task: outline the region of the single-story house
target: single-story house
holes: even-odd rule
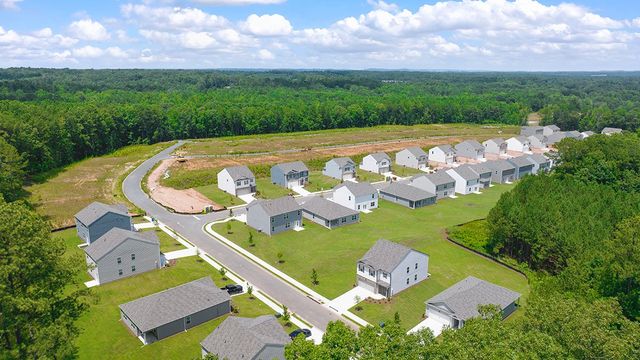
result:
[[[466,140],[456,145],[455,146],[455,153],[458,158],[464,158],[472,160],[481,160],[485,158],[485,151],[484,146],[475,140]]]
[[[336,203],[353,210],[361,211],[374,209],[378,207],[378,192],[371,184],[364,182],[357,183],[351,182],[345,182],[334,187],[332,200]]]
[[[256,200],[250,203],[246,207],[246,211],[247,225],[255,229],[268,235],[273,235],[284,231],[302,227],[302,211],[300,206],[291,196],[285,196],[276,199],[264,200]]]
[[[425,206],[435,204],[436,200],[436,195],[425,191],[413,186],[402,183],[392,182],[391,184],[379,190],[380,194],[380,198],[414,209]]]
[[[265,315],[254,318],[248,318],[233,316],[227,318],[206,337],[200,344],[203,358],[209,354],[216,355],[219,359],[232,360],[285,360],[285,346],[290,343],[291,339],[274,316],[270,315]]]
[[[218,287],[209,276],[184,284],[120,305],[121,321],[128,327],[131,332],[145,344],[149,344],[189,329],[203,323],[230,313],[230,295]]]
[[[540,172],[549,172],[551,168],[551,161],[545,156],[541,154],[534,154],[530,155],[525,156],[529,161],[533,162],[533,166],[532,173],[537,174]]]
[[[271,177],[271,182],[273,183],[289,189],[298,186],[303,186],[309,182],[309,170],[303,162],[299,161],[294,161],[296,162],[283,163],[275,165],[270,169]]]
[[[338,157],[330,160],[326,162],[324,168],[322,172],[323,175],[328,176],[340,180],[354,179],[356,177],[356,173],[355,164],[351,158],[345,157]]]
[[[479,307],[487,305],[496,305],[501,309],[503,319],[515,311],[520,294],[511,290],[471,276],[469,276],[426,301],[426,318],[432,318],[453,329],[459,329],[463,327],[465,322],[472,318],[480,316]]]
[[[304,217],[329,229],[332,229],[340,226],[357,223],[359,220],[359,212],[343,206],[334,202],[318,196],[311,196],[301,205]]]
[[[622,133],[623,130],[620,128],[606,127],[602,129],[601,134],[608,135]]]
[[[491,186],[492,170],[484,164],[473,164],[469,165],[462,165],[467,166],[477,174],[479,178],[480,189],[488,188]]]
[[[226,192],[235,196],[251,194],[256,192],[256,180],[254,175],[250,169],[246,166],[240,165],[242,166],[234,166],[225,168],[217,174],[217,182],[218,188]]]
[[[559,133],[550,134],[552,135],[547,136],[546,140],[547,146],[552,146],[559,142],[565,138],[566,138],[566,133],[562,132],[557,132]]]
[[[445,164],[454,164],[456,161],[456,152],[452,146],[447,144],[445,145],[440,145],[429,149],[428,160],[433,162]]]
[[[117,205],[109,205],[98,202],[94,202],[75,214],[75,219],[77,235],[88,244],[96,240],[113,228],[118,228],[126,230],[134,230],[132,220],[128,213],[126,206],[121,204]]]
[[[507,150],[509,151],[525,153],[523,152],[529,152],[530,150],[530,144],[529,139],[525,136],[519,136],[515,137],[512,137],[506,140],[507,146]]]
[[[505,183],[510,183],[514,182],[517,178],[516,167],[512,164],[506,160],[495,160],[486,162],[485,165],[492,170],[492,182],[500,184]]]
[[[522,126],[521,128],[520,135],[525,137],[533,135],[543,135],[544,129],[542,126]]]
[[[551,124],[543,127],[543,131],[542,135],[546,136],[550,135],[554,133],[560,132],[561,130],[557,125],[553,124]]]
[[[421,169],[428,167],[428,157],[426,152],[419,147],[410,147],[396,153],[396,164],[412,168]]]
[[[507,154],[507,144],[504,139],[500,138],[496,138],[487,140],[482,143],[485,149],[485,154],[489,154],[502,155]]]
[[[85,256],[89,274],[100,284],[102,284],[163,267],[159,241],[155,231],[139,232],[117,228],[113,228],[98,239],[84,248]]]
[[[585,132],[581,132],[581,138],[584,139],[590,136],[591,136],[596,134],[592,131],[583,131]]]
[[[356,279],[357,285],[374,293],[389,297],[396,295],[405,289],[418,283],[428,278],[428,269],[429,255],[397,243],[383,239],[379,239],[364,255],[357,263],[356,274]]]
[[[386,153],[382,152],[378,152],[367,155],[363,158],[359,168],[366,171],[382,174],[391,171],[391,159]]]
[[[533,172],[534,163],[528,159],[526,155],[517,157],[511,158],[506,161],[510,162],[516,169],[516,179],[520,179],[527,175],[531,175]]]
[[[545,149],[547,146],[546,141],[546,137],[542,135],[532,135],[527,137],[529,141],[530,145],[530,149]]]
[[[468,166],[462,166],[446,170],[446,173],[452,177],[455,181],[455,191],[460,194],[464,195],[469,194],[480,191],[479,175]]]
[[[455,179],[454,179],[444,171],[438,171],[434,173],[417,175],[411,178],[409,182],[409,185],[416,187],[430,193],[436,194],[437,199],[441,199],[447,197],[455,196]]]

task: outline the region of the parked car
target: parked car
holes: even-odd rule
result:
[[[292,332],[289,335],[291,339],[295,339],[298,335],[303,334],[304,334],[305,338],[307,338],[311,336],[311,331],[308,329],[297,329]]]
[[[238,294],[242,293],[243,291],[243,286],[238,284],[229,284],[225,286],[220,289],[223,290],[227,291],[229,295]]]

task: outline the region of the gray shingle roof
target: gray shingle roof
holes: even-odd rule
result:
[[[217,287],[211,278],[207,276],[194,281],[177,286],[148,296],[143,297],[121,305],[119,307],[127,316],[141,331],[145,332],[203,310],[212,307],[230,300],[229,294]]]
[[[545,155],[539,154],[532,154],[525,156],[529,159],[540,165],[541,164],[549,163],[549,159],[544,156]]]
[[[241,165],[240,166],[236,166],[230,167],[225,168],[233,180],[236,181],[240,179],[251,178],[255,178],[254,174],[252,172],[247,166]]]
[[[305,164],[301,161],[296,161],[292,162],[284,163],[274,165],[274,167],[277,167],[281,169],[284,174],[288,173],[292,171],[299,172],[308,171],[308,169]]]
[[[436,195],[409,185],[396,182],[394,182],[383,188],[379,190],[380,192],[408,200],[413,201],[417,201],[436,197]]]
[[[327,220],[333,220],[338,219],[344,217],[351,216],[359,214],[358,211],[353,210],[345,207],[321,197],[317,196],[309,197],[309,200],[305,201],[302,205],[303,210],[307,211]]]
[[[383,239],[379,239],[367,252],[359,261],[376,269],[382,270],[386,272],[392,272],[406,256],[410,252],[414,250],[403,245]]]
[[[505,143],[505,140],[502,138],[495,138],[487,140],[484,142],[493,142],[497,145],[499,146],[504,143]]]
[[[474,140],[466,140],[456,145],[455,148],[456,150],[467,149],[472,149],[478,151],[484,150],[484,147],[478,141]]]
[[[521,129],[521,134],[524,131],[531,130],[536,131],[538,131],[544,128],[541,126],[522,126]]]
[[[464,179],[466,180],[470,180],[479,179],[479,175],[468,166],[461,166],[459,167],[451,169],[447,171],[452,171],[456,173]]]
[[[267,200],[256,200],[251,202],[246,208],[257,206],[261,207],[269,216],[273,216],[290,212],[300,210],[300,206],[298,204],[291,196],[285,196],[279,198]]]
[[[519,141],[524,144],[525,143],[529,143],[529,141],[527,137],[525,136],[519,135],[521,136],[515,136],[514,138],[518,140]]]
[[[465,166],[469,166],[474,172],[480,176],[484,174],[491,173],[492,171],[489,167],[482,163],[478,163],[480,164],[462,165],[461,167]]]
[[[548,128],[555,132],[558,131],[560,131],[560,129],[557,125],[553,124],[545,126],[545,128]]]
[[[621,133],[623,129],[610,127],[606,127],[602,129],[601,134],[606,134]]]
[[[386,159],[386,160],[391,161],[391,159],[386,153],[382,152],[379,152],[370,154],[376,161],[377,162],[379,162]]]
[[[565,132],[566,137],[578,139],[582,138],[581,137],[581,133],[577,131],[573,130],[571,131],[569,131]]]
[[[87,227],[106,214],[110,212],[118,214],[125,216],[129,216],[126,206],[122,204],[114,205],[109,205],[102,203],[98,202],[94,202],[89,205],[80,211],[74,216]]]
[[[238,360],[243,359],[248,360],[252,359],[267,345],[284,346],[290,343],[291,340],[273,315],[266,315],[255,318],[247,318],[231,316],[226,319],[208,336],[201,342],[201,346],[209,353],[218,355],[220,359]]]
[[[496,160],[492,161],[488,161],[484,163],[486,166],[493,170],[498,170],[502,171],[515,169],[515,166],[506,160]]]
[[[436,171],[435,173],[425,174],[420,174],[413,177],[412,180],[420,177],[424,177],[427,179],[436,186],[450,183],[454,183],[456,181],[451,176],[444,171]]]
[[[565,138],[566,138],[566,134],[562,132],[556,132],[558,133],[554,133],[548,136],[546,140],[547,144],[554,144],[560,141]]]
[[[441,145],[434,147],[439,149],[442,151],[446,154],[447,153],[455,153],[455,152],[454,148],[451,145],[447,144],[443,144],[445,145]]]
[[[502,309],[514,302],[520,297],[520,294],[508,289],[471,276],[457,283],[431,298],[425,303],[434,305],[443,304],[452,311],[458,319],[465,320],[478,316],[478,306],[491,304],[498,305]]]
[[[518,156],[520,157],[515,157],[507,160],[510,162],[515,166],[519,168],[528,166],[532,166],[534,164],[529,160],[528,160],[527,156]]]
[[[332,162],[336,162],[340,167],[343,167],[347,165],[348,164],[354,165],[355,164],[352,159],[351,159],[348,157],[338,157],[340,158],[335,158],[328,161],[329,162],[334,161]]]
[[[98,261],[112,250],[127,240],[141,241],[146,243],[159,245],[159,241],[155,231],[137,232],[117,228],[113,228],[89,245],[84,249],[85,253],[91,257],[94,261]]]
[[[333,188],[334,191],[339,189],[345,187],[355,196],[359,196],[373,194],[377,192],[377,191],[370,183],[364,182],[355,183],[350,181],[346,181],[340,184],[339,184]]]
[[[421,148],[416,146],[412,147],[409,147],[404,150],[406,150],[416,157],[427,156],[426,152]]]

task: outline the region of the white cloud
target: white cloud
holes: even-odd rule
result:
[[[393,3],[387,3],[381,0],[367,0],[367,3],[377,10],[381,10],[391,12],[396,12],[399,10],[399,6]]]
[[[292,31],[292,27],[289,21],[284,17],[278,14],[257,16],[256,14],[251,14],[242,25],[243,29],[252,34],[258,36],[282,36],[290,34]]]
[[[192,0],[193,2],[202,4],[207,5],[232,5],[230,6],[239,5],[265,5],[280,4],[286,2],[286,0]]]
[[[100,22],[90,19],[82,19],[84,20],[73,21],[69,26],[69,32],[74,36],[80,39],[84,40],[99,41],[107,40],[111,37],[108,32],[104,26]]]
[[[275,55],[270,51],[266,49],[260,49],[257,54],[257,57],[262,60],[271,60],[275,58]]]
[[[17,4],[23,0],[0,0],[0,8],[2,9],[6,9],[17,10],[18,8]]]
[[[106,49],[106,53],[110,56],[116,58],[126,58],[129,56],[126,51],[125,51],[118,47],[109,47]]]
[[[53,32],[52,29],[47,27],[48,28],[45,28],[32,32],[33,36],[45,38],[48,38],[53,36]]]
[[[640,27],[640,17],[638,17],[632,20],[632,26],[636,27]]]
[[[145,5],[133,4],[126,4],[121,7],[121,11],[125,18],[131,19],[146,27],[165,30],[174,29],[178,29],[192,31],[208,30],[228,26],[228,20],[224,17],[206,13],[200,9],[192,8],[170,7],[150,7]]]
[[[74,57],[85,58],[96,58],[102,56],[105,52],[100,48],[88,45],[83,47],[71,50]]]

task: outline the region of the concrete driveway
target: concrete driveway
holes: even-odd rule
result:
[[[385,297],[374,293],[362,287],[357,286],[329,302],[327,305],[335,309],[340,313],[344,313],[357,304],[356,300],[356,296],[360,297],[360,302],[370,297],[376,299],[381,299]]]
[[[439,336],[444,329],[450,325],[436,319],[432,317],[428,317],[413,328],[408,332],[410,333],[418,331],[427,328],[431,330],[436,337]]]

